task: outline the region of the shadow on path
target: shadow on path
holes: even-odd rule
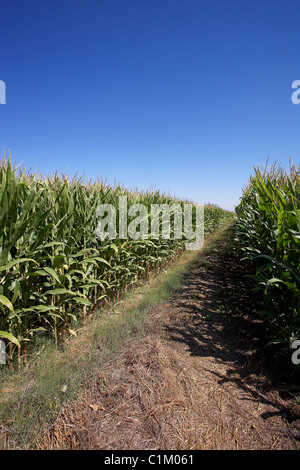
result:
[[[278,346],[266,346],[267,341],[263,321],[257,312],[261,309],[261,299],[257,298],[251,290],[251,281],[245,276],[246,272],[238,261],[238,255],[232,248],[228,249],[229,240],[222,240],[217,244],[217,249],[198,260],[186,277],[186,283],[174,299],[174,306],[178,311],[178,322],[171,324],[167,324],[165,328],[169,340],[181,343],[188,347],[190,355],[205,358],[211,358],[220,366],[206,371],[215,375],[219,384],[233,383],[244,391],[251,394],[252,400],[262,403],[270,404],[276,408],[273,414],[282,415],[290,422],[299,418],[296,403],[286,392],[276,393],[270,393],[287,380],[292,366],[290,356],[280,354]],[[262,413],[261,418],[268,419],[271,413]]]

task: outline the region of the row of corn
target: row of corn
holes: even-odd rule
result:
[[[276,164],[268,170],[255,169],[255,174],[251,177],[248,185],[244,192],[239,205],[236,209],[237,217],[237,229],[236,238],[252,270],[252,278],[255,284],[254,290],[258,292],[261,297],[263,306],[262,313],[265,320],[267,334],[271,343],[280,342],[288,346],[296,339],[300,339],[300,171],[300,167],[290,166],[290,171],[286,172],[281,166]]]
[[[121,185],[109,186],[100,180],[84,182],[79,179],[71,179],[64,175],[45,177],[12,167],[10,159],[4,156],[0,162],[0,338],[6,345],[9,368],[16,362],[18,369],[27,360],[29,343],[40,333],[52,336],[57,345],[68,335],[74,334],[75,326],[79,319],[83,321],[112,302],[116,301],[139,282],[157,273],[166,262],[184,249],[183,240],[169,239],[131,239],[99,240],[96,235],[96,215],[99,204],[115,204],[119,196],[127,196],[128,204],[141,203],[147,206],[151,204],[171,204],[175,199],[153,190],[142,193],[127,191]],[[206,205],[204,215],[206,232],[213,232],[229,214],[218,207]]]

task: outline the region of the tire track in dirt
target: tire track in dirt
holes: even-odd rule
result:
[[[142,337],[135,338],[128,349],[113,361],[102,368],[87,389],[82,400],[67,405],[51,428],[39,443],[39,449],[94,449],[117,450],[157,449],[161,450],[232,449],[299,449],[300,424],[299,419],[299,408],[291,398],[284,396],[274,389],[274,369],[271,358],[265,350],[261,320],[251,313],[255,307],[241,268],[236,262],[234,253],[227,249],[229,241],[223,239],[218,242],[216,251],[200,256],[185,277],[183,286],[169,302],[155,306],[151,314],[150,326]]]

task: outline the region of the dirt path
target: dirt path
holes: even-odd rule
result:
[[[118,450],[153,449],[169,450],[218,449],[300,449],[300,410],[290,397],[274,390],[274,362],[265,347],[260,320],[248,319],[253,307],[248,288],[231,253],[226,250],[227,242],[223,240],[218,245],[216,252],[200,257],[186,277],[184,287],[170,302],[156,307],[151,317],[151,327],[143,337],[133,340],[130,348],[99,372],[80,403],[70,404],[65,408],[41,444],[41,448],[94,449]]]

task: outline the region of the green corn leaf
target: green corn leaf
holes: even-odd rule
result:
[[[14,312],[14,308],[12,304],[9,300],[8,298],[3,295],[0,295],[0,303],[5,306],[12,312]]]
[[[0,332],[0,338],[6,339],[10,341],[11,343],[16,344],[19,348],[21,347],[19,342],[17,338],[10,333],[9,332],[1,331]]]
[[[86,299],[79,297],[74,297],[73,300],[74,302],[85,305],[91,305],[91,302]]]

